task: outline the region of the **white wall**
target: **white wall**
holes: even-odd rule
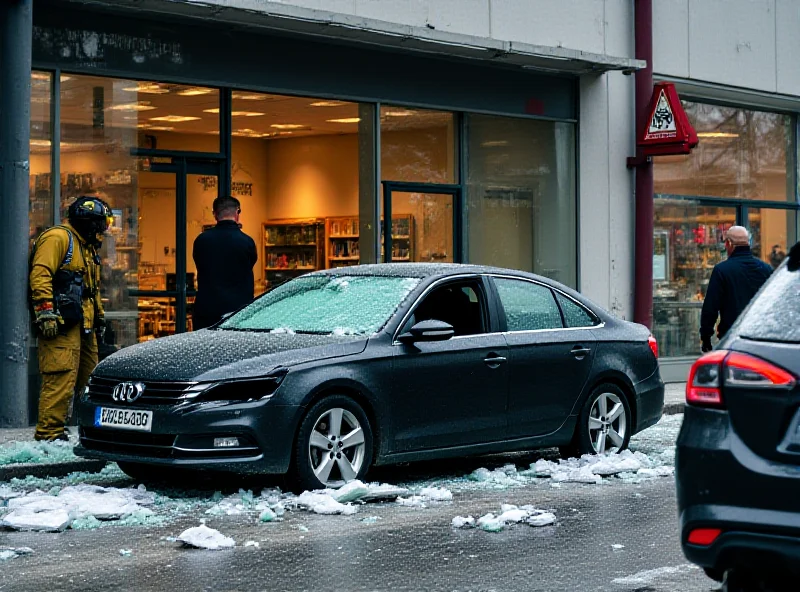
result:
[[[653,2],[654,71],[658,74],[784,94],[800,95],[800,60],[796,59],[800,51],[800,3],[796,0],[657,0]]]

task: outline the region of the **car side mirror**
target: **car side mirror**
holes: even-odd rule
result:
[[[449,324],[439,320],[431,319],[418,322],[414,325],[405,333],[401,334],[398,338],[400,342],[409,344],[419,342],[431,342],[448,340],[454,336],[454,328]]]

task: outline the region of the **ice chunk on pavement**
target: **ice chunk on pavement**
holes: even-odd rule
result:
[[[481,529],[488,532],[499,532],[503,530],[505,526],[505,522],[501,520],[492,513],[488,513],[477,520],[477,526]]]
[[[537,509],[530,505],[518,506],[503,503],[501,507],[501,514],[497,516],[492,513],[487,513],[476,521],[470,516],[466,517],[456,516],[451,523],[452,528],[466,528],[475,526],[488,532],[501,532],[506,525],[522,523],[537,527],[549,525],[555,522],[556,518],[553,513]]]
[[[661,466],[653,468],[643,468],[637,472],[637,476],[652,477],[660,477],[671,476],[674,472],[674,467],[668,466]]]
[[[412,507],[425,508],[427,507],[426,500],[421,496],[417,495],[413,495],[406,498],[400,496],[396,498],[396,503],[401,506]]]
[[[119,554],[124,557],[127,557],[132,556],[133,552],[131,549],[119,549]]]
[[[262,522],[272,522],[278,520],[277,514],[273,510],[269,508],[265,508],[260,514],[259,519]]]
[[[357,479],[348,483],[336,490],[325,490],[330,492],[331,497],[340,503],[346,503],[355,501],[362,498],[370,493],[370,488]]]
[[[362,497],[362,501],[392,500],[396,499],[400,496],[406,495],[410,492],[408,489],[384,483],[369,483],[367,486],[369,490],[368,494]]]
[[[381,519],[379,516],[370,516],[362,519],[361,522],[367,524],[373,524],[377,522],[377,521]]]
[[[24,495],[24,493],[15,491],[7,486],[0,486],[0,506],[2,506],[5,501],[15,498],[20,497]]]
[[[216,550],[235,547],[235,543],[233,539],[223,535],[218,531],[201,524],[200,526],[187,529],[177,537],[178,541],[188,546],[212,550]]]
[[[24,555],[31,554],[35,551],[28,547],[0,547],[0,560],[5,560],[12,559],[19,556]]]
[[[624,472],[633,472],[638,471],[642,468],[642,464],[631,454],[623,456],[628,451],[624,451],[622,454],[605,456],[600,460],[592,465],[592,473],[603,476],[608,476]]]
[[[343,504],[337,501],[325,493],[320,493],[306,491],[296,498],[295,503],[297,506],[319,514],[330,515],[338,514],[351,515],[357,512],[357,507],[350,504]]]
[[[453,497],[452,492],[445,488],[441,487],[425,487],[420,491],[419,495],[424,498],[431,501],[452,501]]]
[[[252,547],[259,548],[260,546],[259,542],[250,540],[244,543],[244,547]]]
[[[612,544],[611,547],[615,550],[620,550],[624,548],[624,545],[620,544]]]
[[[465,528],[471,528],[475,526],[476,522],[474,518],[471,515],[466,517],[458,516],[454,517],[451,523],[452,528],[456,529]]]
[[[556,517],[553,513],[539,510],[535,511],[537,512],[531,514],[525,519],[525,523],[534,527],[541,527],[556,523]]]
[[[63,531],[70,525],[73,519],[65,509],[48,509],[38,510],[28,506],[24,506],[14,510],[5,516],[0,522],[0,526],[18,530],[23,530],[55,532]]]

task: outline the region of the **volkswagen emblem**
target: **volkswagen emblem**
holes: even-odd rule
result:
[[[122,403],[127,402],[133,402],[140,398],[144,392],[145,386],[142,382],[124,382],[115,386],[112,392],[112,397],[114,401]]]

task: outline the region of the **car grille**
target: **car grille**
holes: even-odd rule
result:
[[[134,402],[138,405],[173,405],[179,401],[186,389],[197,383],[190,382],[170,382],[142,381],[145,386],[142,396]],[[112,394],[114,387],[124,381],[117,379],[92,376],[89,381],[88,388],[88,398],[90,402],[99,403],[114,404]]]
[[[177,435],[171,434],[151,434],[128,432],[117,430],[113,431],[93,428],[81,428],[80,433],[81,444],[87,449],[105,452],[164,458],[173,457],[173,444]]]

